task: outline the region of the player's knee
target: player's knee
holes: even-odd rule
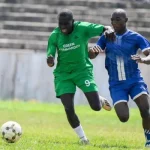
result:
[[[99,105],[91,105],[91,108],[95,111],[100,111],[101,110],[101,106]]]
[[[129,115],[127,114],[123,114],[118,116],[120,121],[123,122],[127,122],[129,118]]]
[[[92,103],[89,103],[92,110],[96,111],[100,111],[101,109],[101,105],[99,101],[100,100],[94,101],[93,99]]]

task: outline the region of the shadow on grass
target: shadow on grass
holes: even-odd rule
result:
[[[130,150],[128,149],[132,149],[141,150],[141,147],[137,147],[135,148],[124,145],[120,145],[116,144],[112,145],[104,144],[98,145],[100,144],[90,144],[94,147],[105,149],[106,147],[106,149],[113,148],[127,149]]]
[[[109,149],[107,148],[120,148],[125,149],[129,149],[132,148],[124,145],[120,145],[114,144],[116,145],[101,144],[96,144],[82,145],[78,142],[74,142],[64,141],[66,142],[62,141],[47,141],[52,144],[56,144],[63,145],[61,144],[66,145],[70,145],[83,146],[87,146],[101,148],[105,149],[105,148]]]
[[[129,149],[130,147],[123,145],[119,145],[115,144],[115,145],[101,144],[101,145],[96,144],[92,144],[93,147],[104,148],[116,148]]]
[[[135,148],[124,145],[112,144],[114,145],[110,144],[111,145],[107,144],[94,144],[90,143],[89,145],[82,145],[78,142],[64,141],[65,140],[61,141],[63,140],[59,141],[55,140],[49,140],[51,141],[47,140],[46,141],[42,140],[42,142],[40,139],[39,144],[41,141],[41,143],[45,142],[46,144],[48,142],[52,144],[64,145],[68,145],[69,147],[69,145],[80,146],[86,146],[98,148],[105,149],[109,149],[113,148],[114,150],[114,148],[118,149],[118,148],[123,150],[124,149],[130,150],[131,149],[141,150],[141,147],[135,147]]]

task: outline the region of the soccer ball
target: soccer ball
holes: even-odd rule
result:
[[[20,124],[16,123],[18,122],[11,121],[9,121],[5,123],[1,126],[1,130],[2,140],[3,138],[6,142],[10,143],[13,143],[19,140],[22,134],[22,130]]]

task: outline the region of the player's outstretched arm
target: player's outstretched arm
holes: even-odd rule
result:
[[[47,59],[47,63],[49,67],[53,67],[54,65],[54,58],[51,54]]]
[[[104,26],[104,34],[106,38],[107,39],[112,42],[115,41],[116,38],[114,29],[110,26]]]
[[[89,50],[88,54],[90,59],[92,59],[96,58],[99,53],[104,53],[104,52],[101,48],[100,46],[96,45],[92,47],[89,49]]]
[[[138,64],[139,63],[150,64],[150,53],[149,52],[150,50],[148,50],[143,53],[147,56],[143,58],[141,56],[137,55],[131,55],[131,59],[135,60]]]

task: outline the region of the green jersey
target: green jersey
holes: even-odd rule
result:
[[[55,57],[56,50],[58,54],[57,61],[57,65],[55,70],[54,73],[65,72],[70,72],[79,70],[86,68],[86,67],[93,68],[93,66],[88,56],[88,40],[93,37],[101,35],[103,32],[104,26],[102,25],[89,23],[87,22],[74,22],[74,28],[71,34],[66,35],[62,33],[59,27],[55,28],[51,34],[48,41],[47,53],[47,57],[51,55]]]

